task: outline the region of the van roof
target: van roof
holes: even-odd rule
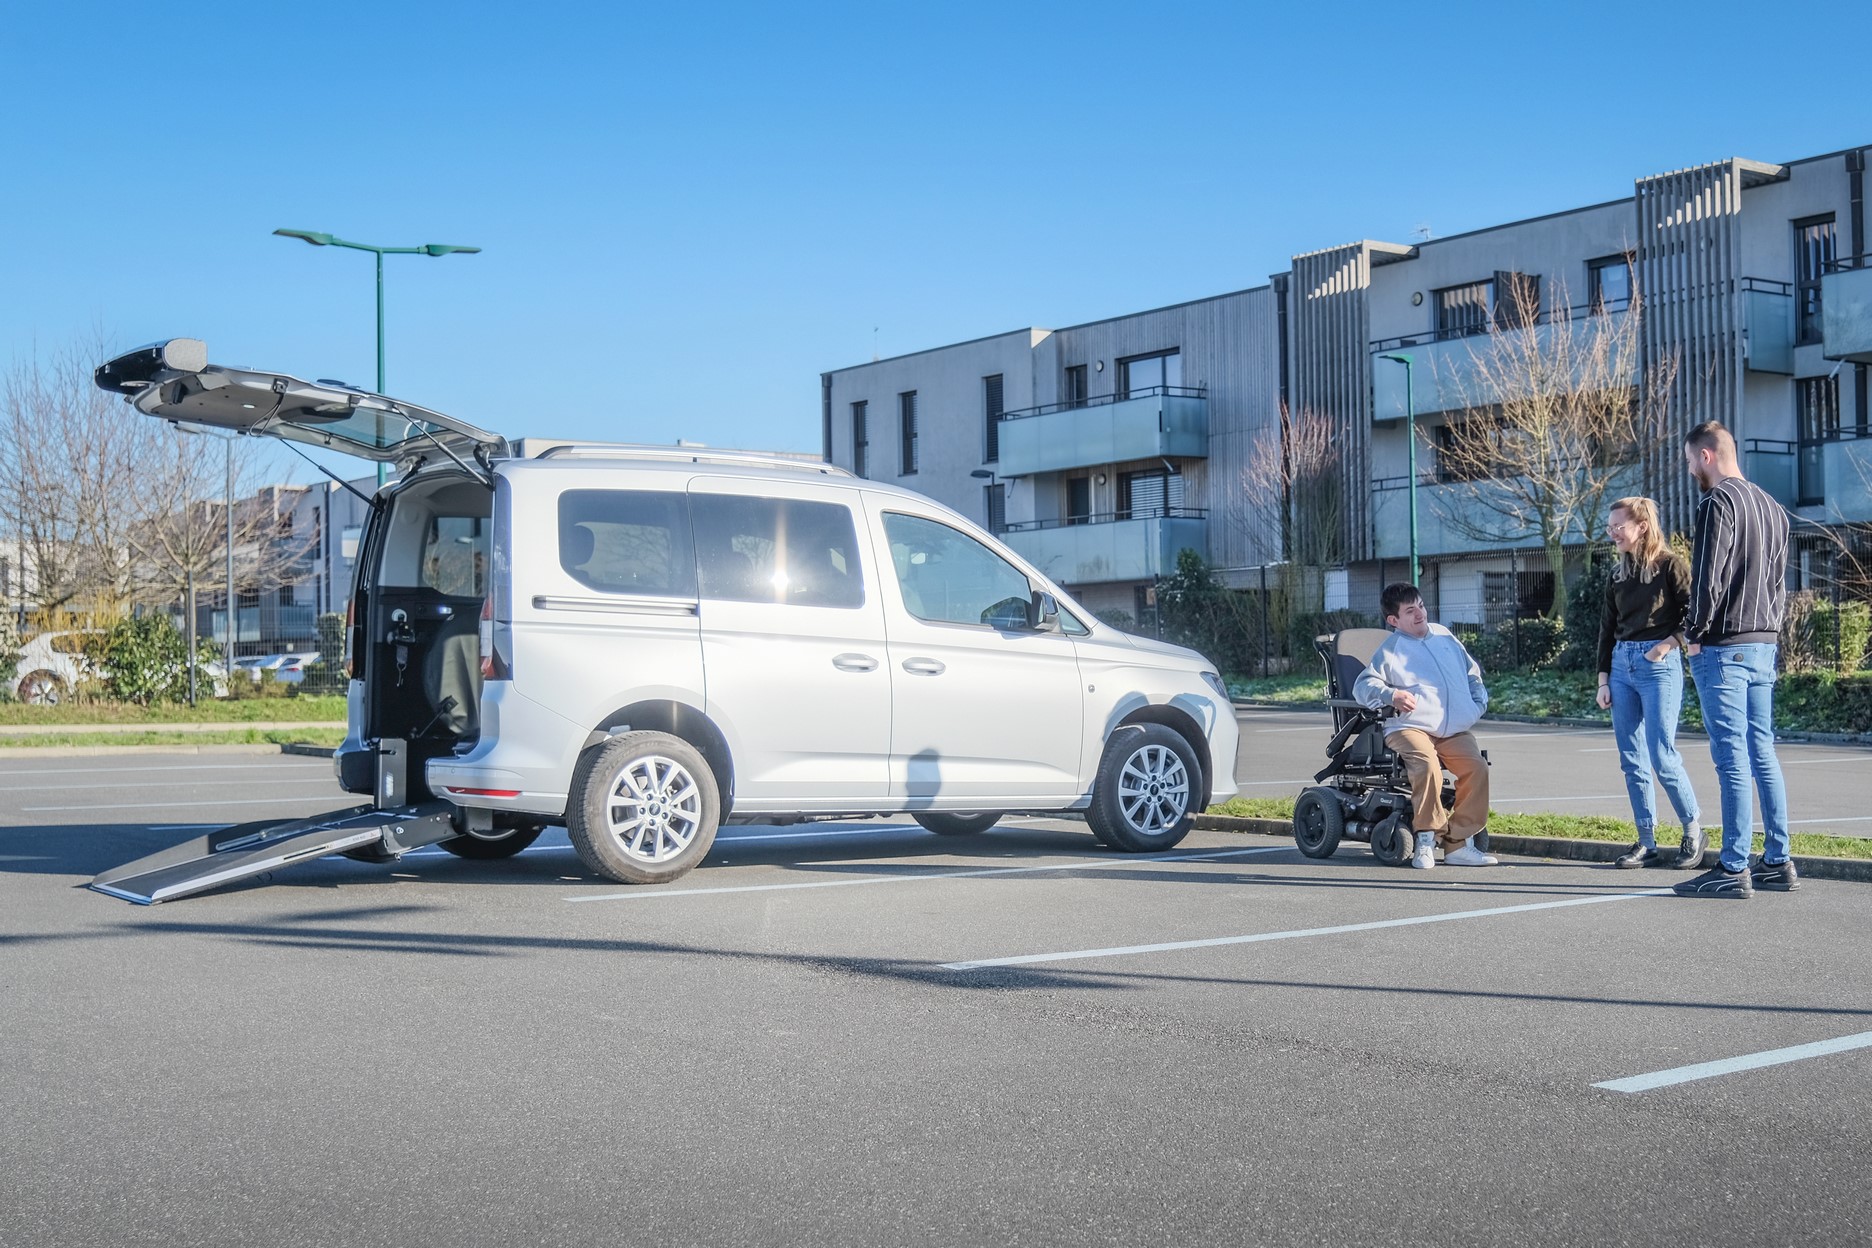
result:
[[[755,452],[718,451],[701,448],[639,447],[613,444],[589,447],[556,447],[537,457],[496,460],[496,468],[506,476],[528,476],[535,473],[588,472],[610,468],[636,473],[687,477],[701,471],[712,475],[776,481],[810,482],[893,495],[945,510],[951,510],[928,496],[897,485],[858,476],[841,467],[828,463],[790,458]]]

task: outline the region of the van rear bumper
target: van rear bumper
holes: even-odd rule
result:
[[[572,771],[588,731],[516,691],[510,682],[490,682],[482,690],[479,740],[466,753],[430,759],[424,773],[429,787],[436,796],[460,806],[517,812],[557,819],[565,812]]]

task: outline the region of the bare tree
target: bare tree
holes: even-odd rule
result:
[[[1342,470],[1343,458],[1331,417],[1308,409],[1295,414],[1283,408],[1277,437],[1264,437],[1253,443],[1241,478],[1240,520],[1278,545],[1283,557],[1277,579],[1280,604],[1270,604],[1269,622],[1283,638],[1295,613],[1317,612],[1324,607],[1324,569],[1345,563],[1343,520],[1346,485]]]
[[[1635,467],[1666,440],[1675,361],[1645,361],[1640,339],[1641,303],[1635,293],[1628,308],[1569,310],[1564,285],[1556,289],[1552,313],[1542,315],[1534,283],[1518,283],[1498,296],[1508,302],[1486,333],[1471,340],[1466,360],[1437,369],[1440,387],[1459,401],[1436,449],[1438,470],[1455,488],[1440,492],[1433,504],[1446,527],[1473,539],[1495,543],[1540,542],[1558,589],[1564,582],[1567,543],[1594,539],[1610,494],[1622,486],[1620,471]],[[1555,592],[1553,614],[1564,614],[1565,594]]]

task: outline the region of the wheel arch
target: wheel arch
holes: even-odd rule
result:
[[[648,699],[620,708],[604,718],[589,735],[580,751],[581,756],[623,731],[662,731],[685,741],[701,753],[714,775],[721,808],[721,816],[724,821],[732,805],[734,774],[732,753],[720,728],[701,710],[685,703],[666,699]]]

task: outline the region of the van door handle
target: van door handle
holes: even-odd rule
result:
[[[913,674],[928,675],[938,675],[943,673],[946,669],[944,664],[937,660],[929,658],[910,658],[901,663],[904,670]]]
[[[852,652],[835,655],[831,661],[834,667],[842,671],[853,672],[867,672],[875,670],[878,665],[877,660],[868,655]]]

